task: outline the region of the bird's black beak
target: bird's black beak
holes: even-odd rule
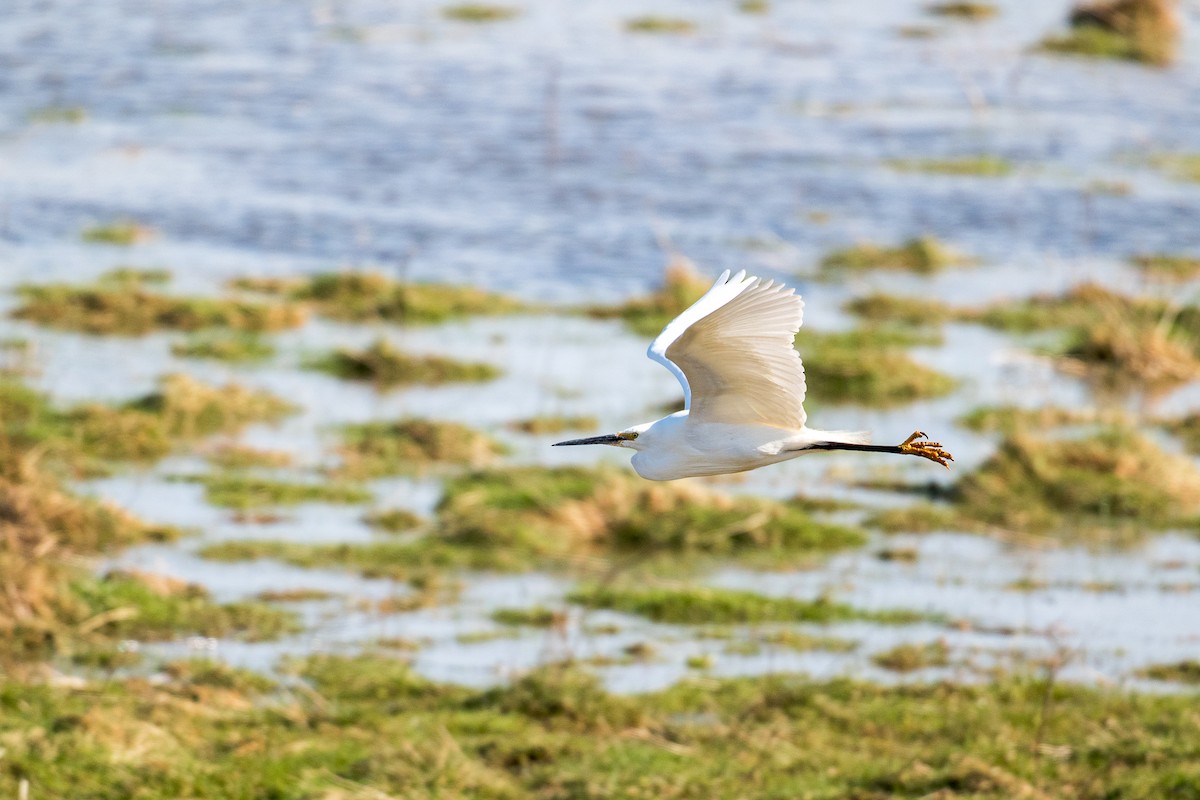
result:
[[[604,435],[564,441],[556,443],[551,446],[565,446],[588,445],[602,444],[607,445],[618,445],[623,440],[613,433],[608,435]]]

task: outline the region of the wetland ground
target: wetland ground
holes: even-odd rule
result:
[[[0,668],[0,795],[18,797],[1059,797],[1200,798],[1196,688],[1200,659],[1200,488],[1195,431],[1200,398],[1200,181],[1200,19],[1184,4],[1179,37],[1138,63],[1126,43],[1095,59],[1041,47],[1072,34],[1067,4],[620,2],[485,4],[217,0],[211,4],[19,0],[0,12]],[[622,450],[548,447],[555,439],[617,430],[679,407],[678,384],[643,355],[649,337],[724,268],[743,268],[796,285],[805,298],[810,421],[823,429],[869,429],[883,443],[926,429],[957,456],[953,472],[881,456],[819,454],[744,475],[660,485],[633,478]]]

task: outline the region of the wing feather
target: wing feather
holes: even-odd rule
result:
[[[758,424],[798,431],[807,420],[803,407],[806,386],[802,362],[792,343],[803,319],[803,300],[792,289],[745,275],[744,270],[731,278],[726,270],[707,293],[670,323],[649,347],[648,355],[675,373],[683,386],[690,420],[739,424]]]

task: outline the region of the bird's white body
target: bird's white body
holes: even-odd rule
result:
[[[708,292],[664,328],[646,354],[676,375],[685,393],[685,409],[657,421],[632,427],[613,435],[566,441],[559,445],[606,444],[634,449],[632,467],[645,479],[662,480],[740,472],[783,461],[816,450],[842,449],[871,450],[919,455],[944,464],[949,457],[936,443],[913,443],[916,433],[900,446],[876,448],[867,444],[869,437],[863,432],[819,431],[807,427],[803,403],[806,392],[804,368],[792,342],[802,323],[804,301],[791,289],[741,273],[733,276],[726,270]]]

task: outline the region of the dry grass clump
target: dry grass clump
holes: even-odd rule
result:
[[[960,19],[978,20],[987,19],[997,16],[999,12],[993,4],[978,2],[938,2],[925,7],[926,12],[935,16],[950,17]]]
[[[621,318],[633,332],[643,336],[655,336],[667,324],[704,294],[711,287],[711,281],[699,275],[692,263],[685,258],[672,258],[665,271],[663,286],[649,295],[631,299],[622,304],[613,306],[591,306],[585,309],[586,315],[600,319]]]
[[[274,421],[295,412],[293,406],[268,393],[231,384],[220,387],[210,386],[185,375],[164,376],[157,391],[116,407],[90,402],[65,410],[55,409],[45,397],[19,384],[0,382],[0,435],[8,436],[18,447],[36,448],[51,462],[82,474],[104,474],[115,461],[149,462],[163,457],[180,445],[219,433],[234,433],[252,423]]]
[[[255,334],[234,332],[198,336],[187,340],[173,343],[170,348],[173,355],[180,357],[209,359],[237,363],[246,363],[267,361],[275,355],[275,348],[270,342]]]
[[[1040,44],[1042,50],[1069,54],[1137,61],[1156,66],[1168,66],[1175,60],[1180,30],[1177,4],[1175,0],[1103,0],[1095,3],[1085,3],[1075,6],[1070,16],[1070,30],[1066,35],[1049,37]]]
[[[438,532],[444,543],[535,561],[566,562],[596,555],[625,553],[647,555],[678,553],[751,559],[774,564],[799,563],[816,554],[862,543],[859,531],[813,520],[808,514],[789,504],[744,497],[735,498],[709,492],[685,483],[649,483],[623,472],[569,468],[552,469],[529,467],[478,472],[450,480],[438,509]]]
[[[257,468],[268,468],[277,469],[291,466],[294,460],[292,454],[284,451],[262,449],[231,442],[222,442],[205,450],[203,454],[207,461],[215,467],[225,470],[231,470]]]
[[[13,313],[14,317],[50,327],[87,333],[137,336],[160,330],[195,331],[208,328],[220,328],[248,332],[275,331],[297,327],[305,321],[304,309],[294,304],[278,303],[265,304],[229,298],[187,298],[156,293],[147,288],[144,282],[117,284],[109,282],[90,286],[76,286],[64,284],[27,285],[17,290],[22,302]]]
[[[864,243],[829,253],[820,262],[821,271],[828,274],[849,271],[878,269],[913,272],[920,274],[930,274],[950,266],[974,263],[972,259],[950,248],[936,238],[929,236],[921,236],[894,247],[886,247],[868,243]]]
[[[269,294],[280,294],[293,301],[306,303],[322,316],[346,322],[384,321],[405,324],[432,324],[468,316],[506,314],[525,310],[526,306],[511,298],[472,287],[425,283],[399,282],[382,273],[345,271],[302,278],[238,279],[231,283],[232,287]]]
[[[925,342],[905,332],[871,328],[837,333],[819,333],[802,328],[794,341],[803,359],[808,387],[808,398],[819,403],[850,403],[885,407],[948,394],[956,388],[957,382],[951,377],[914,362],[901,347]]]
[[[672,34],[676,35],[689,34],[695,31],[696,27],[692,21],[682,18],[653,15],[645,15],[629,19],[625,23],[625,28],[628,32],[659,34]]]
[[[510,428],[517,431],[534,435],[542,435],[558,433],[565,431],[583,431],[595,429],[599,422],[594,416],[565,416],[543,415],[535,417],[517,421],[510,424]]]
[[[923,644],[905,643],[883,652],[874,654],[871,660],[877,665],[890,671],[906,673],[922,669],[950,666],[949,648],[942,639]]]
[[[978,522],[1020,532],[1063,537],[1105,538],[1194,523],[1200,511],[1200,473],[1189,459],[1169,454],[1131,430],[1114,427],[1080,438],[1042,440],[1018,435],[1005,440],[995,454],[956,486],[956,506],[965,516]]]
[[[381,338],[362,351],[340,349],[309,362],[308,366],[343,379],[369,381],[383,388],[405,385],[426,384],[435,385],[450,382],[480,382],[494,379],[501,374],[499,369],[486,363],[464,362],[436,355],[413,355],[403,351]]]
[[[448,19],[465,22],[478,23],[496,22],[513,18],[520,14],[519,9],[506,6],[502,6],[479,3],[463,3],[442,8],[442,15]]]
[[[1200,257],[1162,254],[1135,256],[1132,260],[1135,266],[1147,277],[1170,282],[1185,282],[1200,276]]]
[[[128,220],[106,224],[90,226],[84,229],[81,235],[82,239],[86,242],[122,246],[129,246],[147,241],[154,237],[157,233],[151,227]]]
[[[504,452],[504,447],[487,435],[459,423],[418,419],[391,421],[377,421],[342,426],[342,443],[336,450],[343,463],[337,471],[338,475],[360,479],[420,472],[436,465],[448,465],[480,468],[488,465]]]

